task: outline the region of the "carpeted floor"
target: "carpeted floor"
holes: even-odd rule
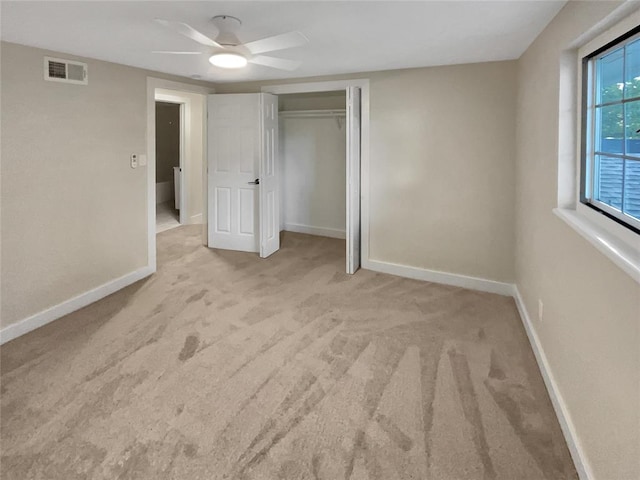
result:
[[[344,243],[340,240],[285,233],[281,251],[264,261],[251,254],[210,250],[201,246],[199,225],[168,230],[158,236],[158,273],[150,278],[1,347],[1,479],[186,479],[289,479],[332,480],[461,479],[556,480],[577,477],[512,298],[362,271],[351,277],[344,274]]]

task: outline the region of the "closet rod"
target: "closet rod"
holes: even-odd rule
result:
[[[304,117],[342,117],[346,115],[346,110],[332,109],[334,110],[297,110],[283,111],[279,112],[279,116],[284,117],[293,117],[297,118]]]

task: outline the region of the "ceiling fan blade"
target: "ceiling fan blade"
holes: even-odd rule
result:
[[[195,41],[196,42],[210,47],[223,48],[221,45],[193,28],[185,23],[165,20],[159,19],[155,19],[156,22],[181,34]]]
[[[181,55],[201,55],[202,53],[203,52],[183,51],[152,51],[152,53],[157,54],[162,54]]]
[[[259,55],[247,60],[251,63],[278,69],[290,71],[294,70],[298,68],[301,62],[296,61],[278,58],[267,56]]]
[[[258,40],[244,44],[244,45],[252,54],[256,54],[291,48],[303,45],[309,42],[308,40],[301,32],[295,31]]]

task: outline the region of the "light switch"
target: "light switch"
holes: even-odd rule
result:
[[[131,154],[130,161],[131,168],[137,168],[138,164],[138,155],[136,154]]]
[[[147,155],[145,154],[140,154],[139,156],[139,160],[138,162],[140,166],[146,166],[147,164]]]

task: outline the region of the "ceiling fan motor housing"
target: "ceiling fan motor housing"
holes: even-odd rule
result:
[[[237,37],[236,34],[242,24],[241,20],[235,17],[227,15],[219,15],[212,18],[212,21],[217,28],[219,32],[215,40],[221,45],[226,46],[236,46],[241,43]]]

